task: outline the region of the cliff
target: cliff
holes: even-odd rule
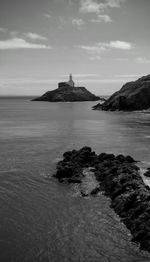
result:
[[[46,92],[45,94],[32,100],[33,101],[40,101],[59,102],[67,102],[84,101],[95,101],[100,100],[100,97],[96,96],[90,92],[84,87],[73,87],[66,83],[67,82],[61,82],[63,83],[59,83],[58,88],[54,90]]]
[[[126,83],[119,91],[115,93],[105,102],[101,105],[99,104],[93,107],[94,110],[108,110],[113,111],[117,110],[128,111],[141,110],[150,108],[150,75],[149,75],[138,79],[138,80]]]

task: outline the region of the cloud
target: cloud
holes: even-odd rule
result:
[[[142,76],[139,74],[124,74],[122,75],[116,75],[113,77],[118,78],[137,78]]]
[[[80,27],[84,25],[85,24],[83,20],[84,19],[75,18],[77,19],[72,19],[72,24],[75,26]]]
[[[58,18],[61,25],[64,26],[67,22],[66,18],[61,16],[58,17]]]
[[[113,48],[125,50],[129,50],[133,48],[132,44],[128,42],[122,41],[116,40],[118,41],[111,41],[108,45],[108,47]]]
[[[144,57],[138,57],[137,59],[136,57],[136,61],[140,63],[149,64],[150,63],[150,59],[148,59]]]
[[[40,40],[44,41],[48,39],[47,38],[38,34],[30,32],[23,35],[27,36],[26,37],[32,40]]]
[[[124,61],[128,61],[130,59],[126,57],[118,57],[113,59],[120,62]]]
[[[98,13],[96,14],[103,12],[105,9],[110,8],[119,8],[121,3],[125,1],[123,0],[106,0],[102,3],[103,2],[99,3],[95,0],[81,0],[80,5],[80,12],[85,13]]]
[[[98,61],[103,59],[102,58],[102,57],[98,55],[94,55],[96,56],[90,56],[89,59],[93,61],[98,60]]]
[[[46,13],[43,13],[43,17],[48,18],[48,19],[52,17],[53,13],[50,9],[49,9],[44,12]]]
[[[73,77],[78,78],[83,78],[96,77],[100,75],[95,74],[73,74]],[[68,75],[62,75],[59,77],[63,77],[68,78]]]
[[[101,46],[98,44],[92,46],[88,46],[82,45],[78,47],[90,53],[100,53],[106,50],[106,48],[102,46]]]
[[[6,32],[8,30],[5,28],[1,28],[0,26],[0,32]]]
[[[64,27],[69,25],[71,24],[77,28],[78,29],[82,29],[82,28],[85,24],[84,20],[81,18],[69,18],[61,16],[59,16],[58,19],[59,25],[59,29],[63,29]]]
[[[66,25],[68,21],[67,21],[66,17],[59,16],[58,19],[58,25],[59,23],[58,27],[61,31],[64,27],[65,25],[66,27]]]
[[[122,83],[122,84],[128,80],[126,79],[119,79],[111,78],[113,79],[105,78],[107,79],[103,78],[105,79],[86,79],[78,81],[79,84],[80,82],[83,83],[83,82],[88,83],[100,83],[104,84],[113,83]]]
[[[45,12],[44,17],[49,18],[53,17],[52,16],[51,14],[47,13],[46,14]]]
[[[11,38],[13,39],[4,40],[0,41],[0,50],[4,50],[21,49],[52,49],[52,47],[47,45],[40,44],[30,43],[25,40],[21,38]]]
[[[118,41],[110,41],[109,43],[101,42],[98,43],[92,46],[81,45],[79,46],[78,47],[88,52],[89,53],[101,54],[102,52],[107,51],[111,49],[129,50],[131,50],[133,48],[132,44],[128,42],[122,41],[116,40]]]
[[[99,13],[101,8],[101,4],[99,4],[96,2],[92,0],[81,0],[80,12],[85,13]]]
[[[81,78],[79,77],[84,78],[95,77],[99,75],[96,74],[75,74],[74,76],[78,78]]]
[[[107,7],[114,8],[119,8],[121,4],[122,3],[126,0],[106,0],[105,6]]]
[[[12,31],[10,32],[9,32],[11,37],[13,38],[17,38],[17,35],[19,35],[19,32],[17,31]]]
[[[28,84],[50,84],[57,83],[58,81],[58,79],[47,79],[43,78],[45,79],[39,78],[0,78],[0,84],[5,85],[11,85],[9,84],[13,85]]]
[[[96,23],[102,23],[100,22],[111,23],[112,21],[112,20],[109,15],[103,14],[105,15],[98,14],[97,18],[93,19],[95,18],[91,19],[91,22]]]

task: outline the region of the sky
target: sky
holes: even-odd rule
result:
[[[149,17],[150,9],[150,0],[43,0],[0,0],[0,95],[39,95],[49,90],[57,88],[57,83],[61,81],[67,81],[69,73],[72,73],[77,86],[84,86],[94,93],[100,95],[110,95],[121,88],[126,82],[135,80],[141,76],[149,74],[150,58],[150,21]]]

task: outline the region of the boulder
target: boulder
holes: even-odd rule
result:
[[[149,177],[150,179],[150,169],[148,168],[146,172],[145,171],[144,176]]]

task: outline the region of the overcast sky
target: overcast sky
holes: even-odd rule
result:
[[[149,49],[150,43],[150,0],[25,0],[0,0],[0,95],[10,94],[27,95],[38,95],[48,90],[51,90],[57,87],[57,82],[67,80],[69,73],[72,73],[77,84],[85,86],[91,91],[99,95],[111,94],[115,91],[121,88],[122,84],[128,81],[134,80],[143,75],[149,74],[150,60],[150,53]]]

